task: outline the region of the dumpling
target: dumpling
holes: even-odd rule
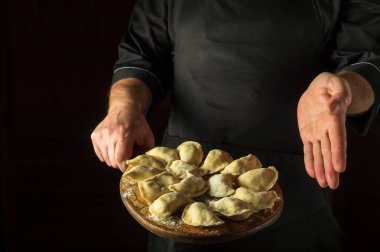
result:
[[[264,168],[258,168],[247,172],[243,174],[238,177],[238,182],[240,186],[249,188],[255,191],[266,191],[272,188],[276,182],[278,178],[278,173],[275,167],[271,166],[272,167]]]
[[[166,163],[170,163],[173,160],[178,160],[179,158],[178,150],[166,147],[156,147],[146,152],[146,154],[165,161]]]
[[[179,179],[167,172],[162,172],[162,173],[155,176],[146,180],[139,182],[138,183],[138,187],[141,195],[143,199],[147,201],[150,204],[159,197],[164,194],[170,192],[168,188],[169,185],[175,184],[179,182]]]
[[[209,205],[211,209],[233,220],[244,220],[248,218],[254,211],[252,205],[244,201],[237,198],[228,197],[224,197],[224,198],[214,201],[209,202]]]
[[[212,174],[217,172],[223,169],[229,164],[233,161],[233,159],[230,155],[230,154],[222,150],[216,149],[209,151],[208,155],[207,155],[201,168],[202,170],[206,170],[208,174]]]
[[[187,163],[181,160],[175,160],[170,163],[170,165],[168,165],[167,170],[168,171],[175,176],[181,178],[181,179],[185,178],[188,171],[190,171],[191,172],[200,169],[195,166]]]
[[[234,190],[232,185],[234,181],[235,177],[229,174],[215,174],[209,178],[208,183],[209,190],[208,194],[213,197],[225,197],[230,195],[234,193],[235,190]]]
[[[181,194],[176,192],[171,192],[163,195],[156,199],[149,207],[149,212],[154,216],[156,216],[162,218],[168,217],[172,215],[177,209],[183,206],[192,202],[192,200]]]
[[[179,151],[179,156],[181,160],[190,164],[197,166],[202,162],[204,154],[201,146],[199,143],[192,141],[186,141],[181,144],[177,147],[178,153]]]
[[[201,202],[196,202],[186,206],[182,214],[182,220],[187,224],[193,226],[213,226],[220,225],[224,223],[224,221],[217,217],[207,205]]]
[[[126,163],[127,165],[133,167],[140,165],[144,165],[153,167],[159,169],[164,170],[166,166],[166,163],[162,160],[149,155],[144,154],[142,155],[137,156],[134,158],[126,161]]]
[[[169,190],[183,194],[190,198],[198,197],[198,196],[202,195],[206,192],[208,188],[206,183],[202,178],[202,177],[195,176],[189,172],[187,172],[187,177],[180,182],[169,186]]]
[[[224,170],[221,171],[222,174],[226,174],[226,173],[238,176],[250,170],[252,170],[256,168],[262,167],[262,165],[260,161],[255,155],[250,154],[246,156],[245,156],[233,161],[228,165],[226,166]]]
[[[137,182],[142,181],[146,179],[150,178],[158,174],[163,172],[162,170],[149,166],[144,165],[141,165],[133,167],[127,171],[123,174],[123,177],[127,177]]]
[[[255,210],[258,210],[269,209],[273,208],[275,202],[277,198],[277,193],[274,191],[268,191],[256,192],[248,188],[243,187],[239,187],[231,197],[237,198],[242,200],[251,204]]]

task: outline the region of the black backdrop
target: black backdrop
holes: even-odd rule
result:
[[[134,0],[112,0],[108,1],[94,0],[73,1],[57,0],[53,1],[43,0],[8,0],[0,2],[1,22],[0,50],[1,54],[1,122],[1,211],[2,223],[0,248],[9,251],[69,251],[86,250],[107,251],[115,249],[125,249],[129,251],[145,251],[147,233],[128,214],[121,202],[118,191],[119,171],[109,168],[97,161],[91,145],[90,132],[106,113],[106,99],[112,73],[112,65],[116,58],[116,46],[127,26]],[[341,187],[335,192],[334,207],[337,218],[352,241],[354,248],[364,248],[374,243],[380,221],[380,201],[378,185],[379,172],[378,157],[380,133],[380,122],[378,118],[366,138],[349,133],[349,155],[348,170],[344,175]],[[170,106],[166,103],[158,108],[149,118],[157,137],[160,138]]]

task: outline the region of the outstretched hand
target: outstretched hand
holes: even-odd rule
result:
[[[345,172],[346,164],[346,149],[347,145],[346,138],[346,129],[345,124],[347,109],[351,102],[352,98],[350,87],[345,79],[337,75],[330,73],[322,73],[315,78],[299,100],[297,112],[299,131],[304,147],[304,161],[307,172],[312,178],[316,178],[320,186],[324,188],[328,186],[333,189],[337,188],[339,184],[339,173]]]

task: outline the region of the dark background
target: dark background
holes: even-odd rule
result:
[[[145,251],[147,234],[128,214],[120,200],[118,185],[121,173],[99,162],[93,152],[90,137],[91,132],[98,122],[104,117],[113,64],[116,58],[116,46],[127,27],[129,17],[134,0],[85,0],[81,1],[47,0],[4,0],[0,2],[1,34],[0,38],[1,72],[1,109],[0,113],[1,141],[1,231],[0,250],[11,251],[107,251],[119,249],[126,251]],[[341,188],[335,192],[334,207],[337,217],[352,243],[353,248],[364,249],[374,245],[379,233],[380,203],[378,184],[380,173],[378,164],[380,132],[380,123],[378,117],[369,133],[365,138],[349,133],[349,148],[348,171],[344,174]],[[166,102],[149,117],[156,135],[159,139],[166,122],[169,106]]]

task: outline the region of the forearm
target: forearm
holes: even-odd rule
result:
[[[364,79],[361,75],[351,71],[343,71],[338,73],[338,76],[342,77],[347,81],[349,85],[351,90],[352,96],[351,102],[347,110],[347,115],[358,115],[363,113],[369,110],[373,104],[375,97],[374,92],[372,88],[365,78]]]
[[[130,108],[138,108],[141,112],[145,113],[149,108],[152,99],[150,91],[148,87],[141,80],[134,78],[123,79],[118,81],[112,85],[110,92],[109,99],[109,107],[108,112],[110,112]]]

